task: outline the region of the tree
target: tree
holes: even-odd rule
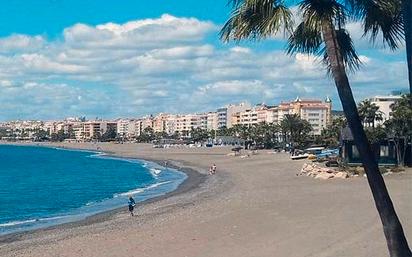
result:
[[[236,124],[231,129],[232,131],[232,135],[237,137],[246,141],[249,140],[250,140],[251,136],[250,126],[241,124]]]
[[[346,119],[342,117],[338,117],[334,119],[333,119],[331,123],[332,124],[327,125],[327,127],[322,130],[321,135],[321,141],[327,145],[328,146],[333,146],[335,147],[339,145],[339,143],[342,127],[343,129],[346,125]]]
[[[232,134],[232,133],[231,129],[229,129],[226,127],[223,127],[219,128],[216,132],[217,136],[231,136]]]
[[[166,132],[162,131],[163,132],[155,132],[154,135],[154,139],[157,140],[168,138],[168,134]]]
[[[360,154],[376,206],[382,222],[389,252],[392,257],[399,256],[410,256],[411,254],[402,226],[396,213],[382,176],[379,171],[378,164],[361,122],[354,99],[347,75],[348,70],[355,71],[361,63],[349,34],[345,28],[345,24],[349,17],[355,16],[355,13],[349,13],[350,9],[345,7],[339,0],[302,0],[299,4],[299,8],[302,15],[302,20],[293,31],[288,40],[287,53],[292,54],[298,52],[322,56],[329,72],[334,80],[348,124],[352,132],[355,144]],[[283,25],[289,31],[291,27],[291,13],[280,0],[233,0],[233,10],[230,17],[222,29],[221,38],[225,41],[233,40],[238,41],[244,39],[261,39],[269,37],[280,31]]]
[[[377,105],[373,103],[369,100],[365,100],[361,102],[360,102],[358,106],[358,109],[359,115],[363,123],[364,127],[371,126],[371,127],[375,127],[375,121],[381,121],[383,120],[382,113]]]
[[[137,141],[142,142],[148,143],[149,142],[153,141],[155,139],[155,135],[154,131],[152,127],[146,127],[137,138]]]
[[[4,137],[9,137],[10,134],[7,129],[3,128],[0,128],[0,139],[2,139]]]
[[[115,139],[117,135],[115,128],[111,127],[108,127],[108,128],[101,136],[100,140],[104,142],[111,141]]]
[[[190,132],[191,138],[194,142],[199,143],[197,142],[202,142],[206,141],[209,137],[209,132],[208,134],[207,130],[200,128],[192,128]]]
[[[280,130],[278,126],[276,124],[272,123],[268,123],[262,122],[263,123],[256,124],[251,127],[251,139],[254,141],[255,145],[262,147],[266,149],[272,148],[277,142],[278,134]]]
[[[61,142],[70,137],[69,136],[69,135],[65,133],[63,129],[60,130],[56,133],[52,133],[50,137],[50,140],[54,142]]]
[[[392,107],[392,116],[389,120],[384,123],[388,136],[392,139],[395,145],[398,160],[398,164],[402,165],[406,164],[404,162],[408,141],[410,141],[412,137],[412,108],[408,107],[411,100],[411,95],[404,95],[402,99],[395,103]]]
[[[285,141],[286,142],[292,145],[298,145],[302,146],[307,140],[307,136],[312,130],[312,128],[309,122],[300,118],[298,114],[286,114],[280,123],[280,127]]]
[[[386,139],[387,137],[386,129],[383,126],[379,125],[378,126],[365,128],[365,132],[369,141],[372,145],[376,144]]]
[[[36,130],[33,135],[34,139],[34,141],[44,141],[48,140],[49,136],[48,132],[42,129],[36,129]]]

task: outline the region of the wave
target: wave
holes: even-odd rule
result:
[[[114,197],[124,196],[135,195],[146,191],[147,190],[159,187],[159,186],[173,182],[171,181],[165,181],[163,182],[156,183],[146,187],[141,188],[137,188],[130,191],[118,194],[115,194]]]
[[[154,168],[150,168],[149,170],[153,177],[158,177],[158,176],[162,171],[162,170]]]
[[[102,152],[95,152],[95,154],[92,154],[86,157],[90,158],[101,158],[105,156],[106,154]]]
[[[55,220],[60,219],[67,217],[68,216],[57,216],[55,217],[42,218],[36,219],[32,219],[20,221],[13,221],[5,223],[0,224],[0,227],[9,227],[21,225],[38,222],[47,221]]]
[[[17,221],[13,221],[1,224],[0,223],[0,227],[9,227],[13,226],[26,224],[29,223],[33,223],[39,220],[37,219],[29,219],[31,220]]]

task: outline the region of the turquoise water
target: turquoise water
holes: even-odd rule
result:
[[[127,205],[127,196],[133,194],[136,201],[141,201],[173,191],[186,178],[185,174],[176,170],[162,167],[154,163],[131,159],[123,159],[110,157],[94,152],[67,150],[41,147],[11,146],[0,145],[0,234],[4,234],[54,225],[83,219],[88,216]]]

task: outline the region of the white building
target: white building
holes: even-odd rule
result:
[[[231,128],[232,126],[232,117],[235,113],[239,113],[247,110],[252,108],[252,106],[248,103],[244,102],[236,105],[228,105],[228,106],[217,109],[217,120],[218,118],[217,127],[220,128],[224,127]]]
[[[383,120],[381,121],[376,121],[377,124],[381,124],[387,120],[390,119],[392,110],[391,106],[402,98],[402,96],[398,95],[392,95],[390,96],[376,96],[372,98],[368,99],[372,102],[371,103],[376,105],[379,107],[379,111],[382,112],[382,116]]]

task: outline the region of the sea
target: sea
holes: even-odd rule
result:
[[[0,235],[36,229],[81,220],[95,214],[123,207],[127,209],[128,196],[132,195],[137,203],[155,197],[163,195],[176,189],[187,177],[184,173],[172,168],[164,167],[154,163],[141,160],[112,157],[99,152],[84,151],[45,147],[0,145]],[[139,205],[137,204],[137,213]]]

